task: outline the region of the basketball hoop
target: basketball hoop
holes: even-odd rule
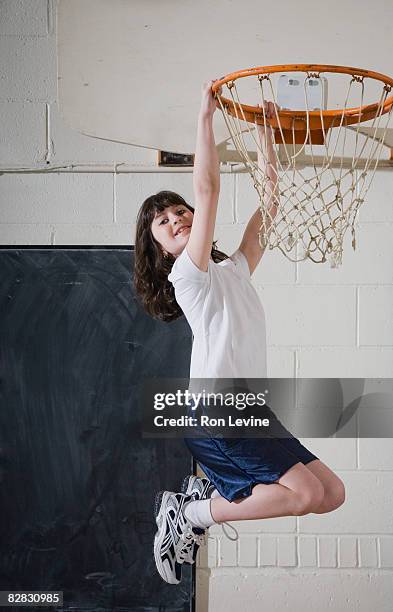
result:
[[[333,268],[342,263],[343,240],[348,228],[352,233],[352,245],[355,249],[355,221],[359,208],[363,202],[377,168],[393,108],[393,79],[382,74],[352,67],[307,64],[303,65],[282,65],[252,68],[232,73],[215,82],[213,89],[234,145],[252,179],[259,196],[262,219],[259,235],[261,247],[279,248],[290,261],[310,260],[321,264],[329,259]],[[302,73],[304,81],[304,109],[279,109],[273,78],[277,73]],[[268,99],[276,104],[276,114],[270,121],[277,168],[277,182],[273,191],[264,169],[252,159],[250,142],[267,165],[269,162],[257,126],[267,135],[265,103]],[[326,85],[325,73],[334,73],[345,80],[343,103],[335,110],[324,109],[323,101]],[[255,100],[256,95],[261,106],[240,102],[239,85],[247,82]],[[321,100],[318,108],[309,108],[309,86],[311,81],[320,86]],[[365,82],[371,82],[379,98],[377,102],[365,103]],[[307,175],[298,165],[306,149],[310,152],[311,173]],[[366,135],[360,129],[361,123],[371,122]],[[316,147],[322,148],[323,155],[318,157],[318,168],[316,161]],[[347,129],[350,125],[352,140],[351,149]],[[278,211],[272,216],[272,206]],[[354,96],[359,105],[353,105]]]

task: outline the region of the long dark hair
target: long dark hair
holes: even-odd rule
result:
[[[164,321],[171,321],[180,317],[183,313],[176,301],[173,285],[168,280],[168,276],[176,259],[170,254],[164,256],[160,245],[155,239],[151,231],[151,225],[156,213],[174,205],[182,206],[187,208],[194,213],[194,208],[187,203],[179,194],[171,191],[162,191],[147,198],[143,203],[138,213],[136,227],[135,248],[134,286],[144,309],[154,318]],[[214,262],[222,261],[228,258],[226,254],[216,249],[216,240],[212,246],[211,256]]]

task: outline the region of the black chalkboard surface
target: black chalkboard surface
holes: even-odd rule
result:
[[[183,477],[192,470],[192,460],[182,440],[150,440],[140,438],[141,407],[138,401],[138,388],[143,377],[188,377],[192,336],[184,317],[170,323],[159,322],[146,315],[137,302],[132,282],[133,254],[131,247],[1,247],[0,255],[0,590],[63,590],[64,610],[185,612],[193,609],[193,578],[190,566],[185,566],[180,586],[166,585],[156,572],[152,549],[155,526],[153,507],[155,493],[161,489],[178,490]]]

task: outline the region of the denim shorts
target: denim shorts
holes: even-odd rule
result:
[[[237,438],[226,438],[212,437],[207,433],[204,437],[194,438],[185,438],[185,444],[203,471],[221,495],[230,502],[251,495],[253,486],[259,483],[270,484],[275,482],[293,466],[301,461],[304,465],[319,458],[312,453],[282,425],[274,414],[276,432],[278,427],[285,437]]]

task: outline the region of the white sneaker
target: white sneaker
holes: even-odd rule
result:
[[[189,475],[184,478],[181,488],[181,491],[183,494],[190,495],[196,500],[203,500],[211,497],[211,495],[215,488],[209,479],[196,476],[192,475]]]
[[[192,496],[195,501],[202,500],[210,498],[215,488],[213,484],[209,479],[192,475],[189,475],[184,478],[181,488],[182,493]],[[239,539],[238,533],[235,527],[229,523],[225,522],[221,524],[223,532],[228,539],[235,541]],[[198,547],[197,545],[192,556],[194,560],[195,560]],[[228,533],[228,528],[232,530],[233,536]]]
[[[156,498],[155,511],[156,521],[158,529],[154,541],[154,556],[157,569],[161,577],[169,584],[178,584],[181,579],[181,564],[185,562],[191,562],[191,545],[194,546],[194,539],[195,535],[192,531],[192,526],[184,515],[184,507],[194,499],[181,493],[177,493],[166,491],[162,491],[157,494]]]

